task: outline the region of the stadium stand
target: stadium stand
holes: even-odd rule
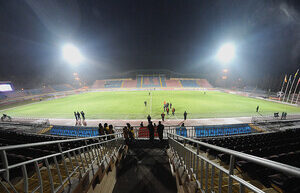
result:
[[[197,82],[200,87],[207,88],[212,88],[212,85],[205,79],[201,79],[197,80]]]
[[[71,85],[67,84],[63,84],[59,85],[55,85],[51,86],[56,92],[60,92],[65,91],[74,90],[74,89]]]
[[[167,87],[166,82],[166,77],[163,75],[158,76],[160,77],[160,79],[162,87]]]
[[[179,80],[166,80],[166,87],[174,88],[178,88],[182,87]]]
[[[181,83],[183,87],[200,87],[198,83],[197,85],[197,80],[180,80]]]
[[[141,83],[142,79],[142,76],[137,76],[137,88],[141,88],[142,84],[142,81]]]
[[[136,88],[137,86],[137,80],[123,80],[124,84],[123,83],[123,88]]]
[[[6,99],[7,97],[4,93],[0,93],[0,100]]]
[[[158,76],[143,76],[142,79],[143,79],[142,83],[142,87],[144,88],[151,87],[161,87],[160,81],[160,77]]]
[[[247,135],[219,138],[207,139],[201,141],[203,142],[234,150],[278,162],[290,165],[296,167],[300,168],[300,129],[290,129],[284,131],[278,132]],[[236,166],[238,170],[249,175],[252,179],[260,181],[265,187],[273,187],[278,190],[286,192],[299,192],[300,188],[295,185],[300,183],[300,179],[282,173],[275,170],[269,169],[251,162],[240,159],[237,159]],[[223,162],[229,165],[230,159],[230,155],[216,151],[202,146],[200,149],[207,152],[211,155],[215,156]]]
[[[2,161],[0,164],[0,192],[65,192],[74,192],[75,189],[78,192],[86,192],[90,189],[99,192],[111,192],[114,184],[112,180],[116,171],[115,167],[118,161],[122,158],[122,154],[125,146],[120,143],[120,134],[114,134],[113,137],[107,135],[102,137],[77,139],[69,139],[50,141],[45,141],[49,138],[38,137],[32,135],[23,142],[29,142],[29,144],[16,145],[12,146],[1,146],[0,149]],[[87,176],[96,177],[87,180]],[[22,136],[17,135],[18,139],[22,139]],[[106,183],[108,179],[111,183]],[[41,140],[44,142],[36,142]],[[109,188],[106,184],[110,184]],[[90,184],[87,187],[86,183]],[[19,134],[26,136],[26,134]],[[6,139],[5,143],[9,141]],[[52,140],[51,136],[49,139]]]
[[[137,75],[135,80],[128,79],[102,80],[96,80],[91,87],[92,89],[105,88],[174,88],[189,87],[200,88],[198,87],[206,88],[210,88],[212,87],[210,83],[205,79],[179,79],[181,78],[172,79],[172,78],[168,80],[167,79],[165,75]]]
[[[123,81],[124,80],[106,80],[104,86],[106,88],[121,88]]]

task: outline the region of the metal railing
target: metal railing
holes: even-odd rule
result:
[[[164,126],[164,136],[165,140],[167,137],[167,133],[178,134],[185,137],[193,138],[210,137],[227,136],[239,134],[248,134],[252,132],[256,132],[255,130],[251,128],[248,124],[236,124],[232,124],[233,128],[228,125],[223,125],[195,126],[186,126],[182,127],[178,126]],[[140,126],[133,126],[135,135],[137,139],[148,138],[149,138],[149,133],[147,128],[144,129],[147,131],[142,134],[144,135],[140,135]],[[124,128],[121,126],[115,126],[115,130],[118,132],[123,132],[122,128]],[[247,132],[240,132],[240,127],[244,127],[244,128],[248,127],[249,128]],[[229,132],[229,129],[233,130]],[[237,131],[233,131],[234,129]]]
[[[295,176],[299,178],[300,176],[300,168],[298,168],[277,162],[265,159],[251,155],[220,147],[192,139],[181,136],[171,133],[167,133],[169,144],[172,152],[177,156],[180,163],[189,173],[193,175],[195,179],[199,182],[200,188],[206,192],[210,191],[213,192],[215,191],[214,183],[215,179],[216,169],[219,170],[218,176],[218,180],[217,191],[222,192],[222,187],[223,173],[228,177],[228,192],[232,193],[233,180],[237,181],[239,186],[239,192],[245,192],[245,188],[246,188],[254,192],[258,192],[259,193],[263,192],[262,190],[253,185],[234,174],[235,159],[238,158],[263,166],[272,169],[282,172],[286,174]],[[202,146],[230,155],[229,170],[220,165],[210,160],[206,157],[200,155],[200,146]],[[196,145],[196,150],[187,147],[186,143],[192,143]]]
[[[86,174],[90,172],[94,175],[97,171],[96,169],[101,167],[102,164],[108,164],[113,155],[122,147],[123,141],[123,137],[121,133],[116,133],[114,134],[94,137],[44,142],[0,147],[0,151],[2,164],[0,164],[0,187],[8,193],[11,192],[35,192],[37,191],[41,193],[45,191],[45,187],[50,188],[51,192],[58,192],[63,188],[74,183],[74,178],[81,180]],[[52,153],[48,155],[17,163],[10,164],[8,157],[10,151],[22,150],[26,152],[26,148],[48,149],[49,148],[56,149],[59,151],[52,151]],[[10,174],[17,173],[22,179],[22,185],[11,181],[10,175]],[[36,179],[36,183],[29,182],[30,177]],[[42,179],[47,176],[46,180]],[[32,187],[35,184],[36,186]]]

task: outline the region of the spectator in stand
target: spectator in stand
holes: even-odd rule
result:
[[[126,144],[128,144],[129,140],[129,131],[127,127],[125,127],[127,126],[123,127],[123,134],[125,141]]]
[[[164,121],[165,115],[163,111],[161,115],[162,121]]]
[[[103,127],[101,123],[100,122],[98,128],[99,136],[104,135],[105,135],[105,132]]]
[[[148,125],[149,135],[149,140],[152,144],[154,140],[154,128],[151,121],[150,120]]]
[[[105,135],[108,135],[109,134],[109,130],[107,122],[106,124],[105,122],[103,126],[104,128]]]
[[[147,117],[148,123],[152,122],[151,121],[151,116],[149,114]]]
[[[169,107],[167,107],[167,115],[169,115]]]
[[[174,117],[175,113],[175,108],[173,106],[172,110],[172,114]]]
[[[159,123],[157,127],[157,131],[159,136],[160,141],[164,140],[163,139],[163,135],[164,125],[160,123],[162,122],[160,120]]]
[[[113,129],[113,126],[111,125],[109,125],[109,134],[114,134],[115,133]],[[116,137],[113,135],[109,138],[114,139]]]
[[[130,123],[126,123],[126,125],[129,132],[130,127],[131,127]]]
[[[140,125],[140,127],[144,127],[143,122],[141,122]]]
[[[184,115],[184,120],[188,119],[187,118],[187,112],[185,110]]]
[[[133,127],[130,127],[129,132],[130,141],[133,142],[135,140],[135,136]]]

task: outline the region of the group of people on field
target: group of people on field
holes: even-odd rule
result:
[[[115,132],[112,125],[109,125],[106,123],[105,122],[103,126],[101,123],[99,123],[98,128],[99,135],[102,136],[100,135],[105,135],[114,134]],[[107,138],[108,140],[111,139],[115,138],[115,136],[111,135],[113,136],[108,136]]]
[[[165,111],[166,113],[167,111],[167,115],[169,115],[171,109],[172,113],[172,115],[175,115],[175,108],[171,105],[173,104],[165,101],[164,100],[163,109],[164,107],[164,112],[162,113],[163,115]]]
[[[74,117],[75,115],[76,124],[74,125],[78,126],[82,126],[80,125],[87,126],[87,124],[85,120],[85,114],[82,110],[80,113],[77,111],[78,112],[74,111]]]

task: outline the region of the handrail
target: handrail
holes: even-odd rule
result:
[[[78,141],[84,141],[92,139],[104,138],[109,136],[113,136],[122,135],[122,133],[120,132],[117,133],[105,135],[101,135],[93,137],[80,138],[72,139],[58,140],[43,142],[31,143],[25,144],[21,144],[8,146],[4,146],[0,147],[0,151],[5,150],[16,149],[30,147],[34,147],[44,145],[49,145],[53,144],[62,143]]]
[[[28,188],[30,184],[28,176],[27,166],[34,167],[33,171],[35,171],[38,177],[38,185],[35,187],[33,192],[38,191],[43,192],[43,185],[46,181],[41,178],[42,168],[38,165],[41,163],[46,167],[48,175],[48,179],[51,192],[59,192],[65,185],[65,183],[72,184],[71,179],[73,177],[79,178],[81,180],[87,173],[92,172],[94,175],[98,166],[98,169],[102,164],[109,161],[119,150],[123,145],[123,137],[122,133],[118,132],[112,134],[76,139],[58,140],[54,141],[25,144],[1,147],[0,150],[2,165],[0,169],[1,178],[0,179],[0,186],[8,192],[7,186],[15,191],[13,192],[19,192],[14,188],[20,184],[13,185],[9,176],[13,169],[21,168],[21,175],[19,171],[18,177],[20,174],[23,178],[23,191],[28,193]],[[46,145],[56,144],[59,149],[49,155],[40,155],[39,157],[11,164],[8,159],[8,154],[6,150],[25,148]],[[76,142],[83,140],[84,144],[65,149],[63,149],[62,143],[68,142]],[[58,176],[59,183],[53,181]],[[94,139],[93,143],[89,143],[89,140],[93,140]],[[6,181],[6,184],[2,183],[2,180]],[[111,136],[116,136],[113,138],[108,138]],[[54,172],[57,176],[53,177]],[[104,140],[100,139],[104,137]],[[74,176],[75,172],[77,176]]]
[[[188,141],[207,147],[215,150],[241,158],[248,161],[274,169],[280,171],[284,173],[287,173],[294,176],[300,177],[300,168],[295,167],[285,164],[269,160],[255,156],[244,153],[243,153],[225,148],[209,144],[199,141],[189,138],[185,137],[175,134],[171,133],[167,133],[167,136],[173,136],[173,138],[180,138],[184,140]]]

